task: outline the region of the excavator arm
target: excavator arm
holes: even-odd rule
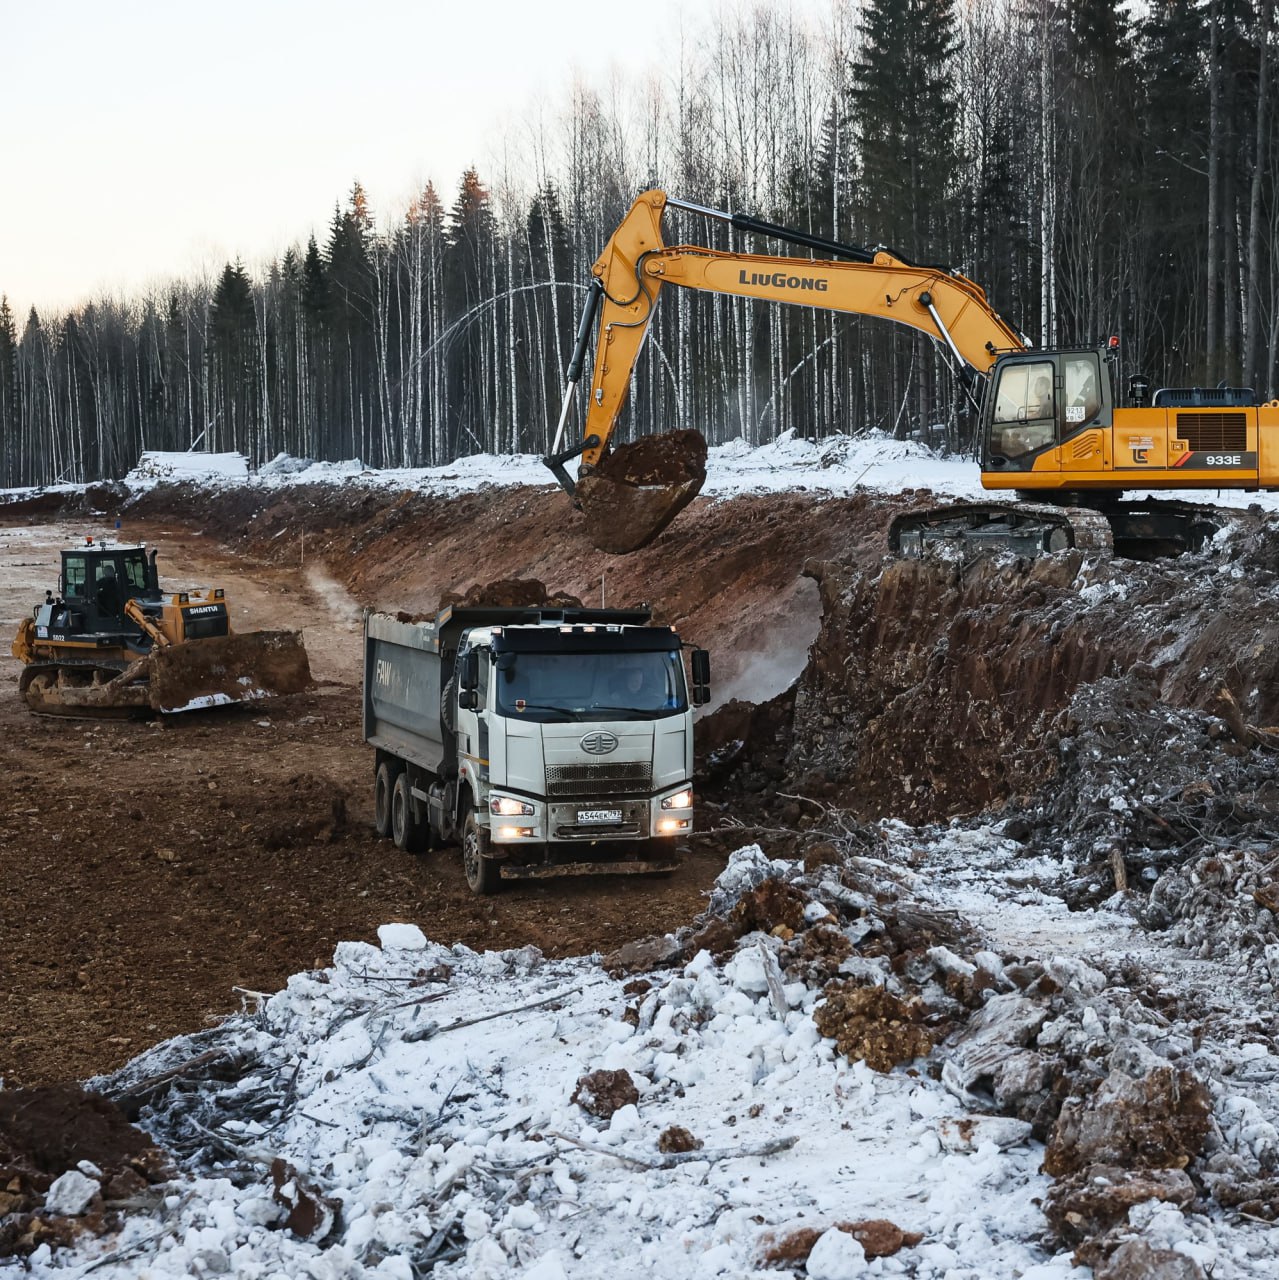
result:
[[[729,215],[672,199],[658,189],[639,196],[592,268],[598,287],[599,320],[594,367],[581,456],[584,469],[597,467],[605,454],[662,288],[668,284],[702,291],[882,318],[913,328],[942,343],[967,375],[986,375],[1000,352],[1025,350],[1027,343],[992,310],[981,287],[966,278],[943,268],[913,265],[885,250],[872,251],[828,241],[740,215]],[[844,261],[728,252],[694,245],[664,245],[661,216],[668,205],[727,220],[741,229],[774,236],[845,257]],[[578,370],[588,328],[586,322],[579,334]],[[569,392],[576,379],[571,366]]]

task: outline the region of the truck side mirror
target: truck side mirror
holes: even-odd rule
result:
[[[692,673],[694,685],[701,685],[710,686],[710,656],[708,651],[696,648],[692,652],[691,659]]]
[[[695,649],[692,653],[692,659],[691,663],[693,680],[692,701],[695,706],[705,705],[710,699],[710,656],[707,650]]]
[[[459,677],[459,685],[462,692],[473,692],[478,689],[479,681],[479,655],[478,650],[472,649],[465,653],[461,659]]]
[[[460,692],[459,697],[459,705],[461,709],[468,710],[476,710],[478,706],[478,692],[474,688]]]

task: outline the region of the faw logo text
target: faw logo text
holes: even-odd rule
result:
[[[742,269],[739,273],[739,283],[746,285],[765,285],[792,290],[826,292],[828,288],[828,280],[788,275],[784,272],[759,272]]]

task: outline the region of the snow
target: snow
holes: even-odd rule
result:
[[[31,1275],[172,1278],[204,1274],[362,1278],[418,1274],[487,1280],[644,1274],[652,1280],[778,1275],[762,1265],[768,1247],[801,1227],[820,1232],[804,1273],[811,1277],[913,1276],[921,1280],[1088,1275],[1045,1249],[1043,1150],[1024,1121],[985,1113],[946,1054],[940,1078],[908,1065],[883,1074],[839,1056],[814,1024],[819,988],[776,981],[779,938],[751,933],[722,961],[701,949],[678,969],[652,972],[647,991],[604,973],[595,956],[547,960],[533,946],[486,954],[433,942],[418,924],[390,921],[378,930],[379,944],[340,942],[329,968],[294,975],[261,1009],[199,1036],[198,1052],[220,1047],[246,1064],[240,1080],[208,1079],[142,1119],[169,1146],[194,1133],[207,1154],[173,1182],[159,1212],[131,1216],[117,1236],[32,1255]],[[1273,989],[1226,962],[1197,960],[1114,909],[1067,913],[1051,886],[1073,871],[1069,858],[1029,857],[990,822],[918,829],[884,822],[885,867],[921,901],[969,919],[985,939],[969,958],[938,945],[927,956],[940,974],[1001,973],[1004,956],[1038,957],[1067,1002],[1056,1020],[1014,991],[991,995],[964,1034],[970,1044],[1038,1034],[1036,1043],[1190,1062],[1211,1090],[1222,1159],[1247,1154],[1269,1168],[1279,1154],[1279,1058],[1258,1030],[1267,1025]],[[1220,1280],[1279,1274],[1263,1223],[1149,1204],[1129,1215],[1144,1241],[1191,1256]],[[711,896],[724,911],[767,878],[796,879],[804,868],[748,845],[732,855]],[[1193,1004],[1193,1023],[1142,1022],[1110,976],[1137,961],[1153,987],[1174,988]],[[627,1072],[639,1097],[600,1119],[571,1100],[580,1077],[595,1071]],[[872,1260],[838,1223],[883,1217],[924,1238],[893,1256]],[[197,1045],[185,1037],[153,1048],[127,1068],[129,1078],[149,1076],[195,1056]],[[74,1170],[56,1184],[64,1212],[81,1212],[97,1184]],[[308,1236],[283,1226],[292,1206],[318,1205],[320,1226]],[[674,1125],[687,1130],[703,1145],[671,1156],[658,1141]],[[825,878],[816,887],[827,903],[853,891]],[[269,1111],[247,1115],[242,1099],[273,1098]],[[288,1163],[278,1192],[265,1171],[277,1159]]]
[[[191,451],[187,452],[175,452],[144,450],[135,466],[124,478],[124,483],[133,488],[143,488],[160,483],[204,482],[223,483],[241,483],[248,479],[250,470],[247,458],[238,452],[211,453]]]
[[[920,488],[955,500],[1012,501],[1011,494],[982,490],[978,464],[970,457],[941,454],[914,440],[901,441],[879,431],[806,440],[789,430],[757,447],[740,438],[710,449],[703,495],[713,498],[784,491],[808,492],[819,498],[848,495],[860,489],[893,493]],[[538,454],[470,455],[438,467],[373,469],[356,459],[323,463],[281,454],[252,472],[244,455],[145,451],[123,484],[140,493],[162,482],[191,482],[206,487],[249,485],[271,489],[302,485],[342,485],[446,495],[496,487],[530,486],[549,487],[554,483]],[[1242,508],[1254,503],[1266,510],[1279,510],[1279,494],[1187,489],[1149,495],[1133,491],[1134,500],[1154,495]],[[42,489],[0,491],[5,500],[28,498]],[[84,487],[61,485],[56,490],[71,492]]]
[[[769,1242],[803,1226],[824,1231],[806,1274],[831,1277],[909,1274],[924,1280],[1019,1274],[1064,1275],[1070,1266],[1041,1249],[1042,1148],[1012,1122],[997,1119],[967,1148],[942,1136],[965,1109],[939,1082],[900,1070],[884,1075],[838,1057],[812,1022],[820,992],[792,982],[779,1009],[764,974],[777,940],[753,934],[724,965],[702,951],[680,970],[651,975],[653,989],[636,998],[589,957],[547,961],[533,948],[483,954],[430,942],[416,926],[392,923],[379,929],[380,945],[342,942],[329,969],[295,975],[258,1013],[229,1019],[217,1040],[252,1065],[202,1117],[242,1156],[177,1182],[159,1221],[133,1216],[117,1238],[32,1257],[33,1276],[73,1275],[92,1262],[101,1277],[145,1276],[152,1280],[229,1270],[239,1276],[395,1277],[454,1223],[464,1243],[431,1271],[440,1277],[644,1275],[654,1280],[779,1274],[761,1266]],[[292,1167],[280,1198],[323,1197],[333,1205],[331,1235],[311,1242],[279,1227],[285,1213],[264,1170],[278,1156]],[[580,1076],[596,1070],[628,1071],[640,1100],[599,1120],[569,1100]],[[925,1236],[919,1247],[868,1264],[859,1245],[836,1222],[882,1217]],[[268,1087],[290,1099],[275,1123],[235,1119],[234,1099]],[[731,898],[767,863],[756,846],[737,854],[718,891]],[[155,1048],[129,1067],[144,1076],[192,1055],[182,1039]],[[703,1141],[701,1150],[663,1156],[657,1139],[676,1124]],[[792,874],[799,866],[778,862],[768,870]]]

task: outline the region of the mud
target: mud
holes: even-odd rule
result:
[[[543,582],[533,579],[500,579],[489,583],[477,583],[465,593],[446,592],[438,603],[441,610],[448,607],[463,608],[492,607],[521,608],[530,607],[582,607],[582,600],[566,593],[550,591]]]
[[[650,545],[696,497],[706,479],[707,441],[696,431],[687,430],[644,438],[607,452],[596,469],[579,477],[576,496],[592,546],[614,555],[628,554]]]
[[[1252,811],[1260,825],[1219,829],[1261,838],[1278,806],[1261,776],[1267,746],[1241,744],[1218,713],[1225,688],[1247,726],[1279,720],[1279,533],[1250,517],[1212,553],[1168,563],[1083,562],[1076,553],[1041,561],[901,562],[885,557],[885,531],[894,514],[929,502],[928,494],[830,499],[795,493],[695,502],[657,546],[609,560],[592,548],[584,519],[560,493],[524,488],[442,497],[338,487],[204,491],[168,485],[129,501],[104,493],[105,517],[84,517],[42,498],[0,513],[33,522],[4,544],[5,565],[33,565],[28,539],[55,513],[76,537],[119,515],[127,535],[160,544],[165,580],[225,584],[238,630],[302,627],[319,687],[249,711],[200,712],[156,728],[40,723],[0,696],[0,863],[13,890],[0,910],[17,977],[0,1011],[1,1070],[17,1084],[110,1068],[138,1047],[235,1006],[231,988],[270,989],[292,972],[323,961],[339,937],[367,937],[388,918],[420,919],[430,934],[485,947],[535,943],[550,955],[622,946],[688,924],[729,847],[758,826],[793,833],[780,852],[821,862],[818,834],[838,831],[842,854],[874,851],[875,838],[855,822],[887,815],[926,822],[1009,805],[1032,843],[1062,825],[1051,788],[1090,822],[1115,813],[1100,777],[1081,773],[1088,722],[1102,735],[1111,712],[1158,714],[1139,741],[1152,770],[1177,768],[1186,825]],[[601,894],[594,881],[530,885],[481,905],[466,890],[451,852],[414,860],[371,842],[370,761],[359,741],[359,620],[362,607],[433,613],[441,599],[489,596],[499,580],[541,583],[549,596],[617,607],[652,604],[656,619],[712,653],[714,690],[745,680],[785,637],[795,688],[762,706],[740,701],[699,720],[699,828],[745,821],[722,837],[697,837],[678,876]],[[878,903],[865,946],[907,972],[925,945],[953,945],[954,925]],[[1158,821],[1142,816],[1123,829],[1127,878],[1142,889],[1193,864],[1154,858]],[[1244,844],[1258,946],[1274,937],[1263,850]],[[830,977],[842,961],[829,937],[800,929],[786,963]],[[57,567],[50,545],[46,572],[18,568],[23,587],[0,595],[12,621],[42,595]],[[808,668],[789,640],[812,619],[815,588],[824,616]],[[1114,826],[1079,834],[1102,869],[1110,865]],[[1160,754],[1161,733],[1183,742],[1197,725],[1203,754]],[[980,998],[966,976],[944,979],[957,1005]],[[1161,806],[1168,849],[1186,846],[1175,814]],[[1177,897],[1169,884],[1158,926],[1174,925]],[[1257,768],[1256,782],[1240,788],[1231,761]],[[1114,684],[1088,720],[1081,701]],[[1116,772],[1146,784],[1132,754]],[[1114,882],[1089,870],[1089,882],[1110,893]]]
[[[299,631],[258,631],[168,647],[151,654],[149,686],[151,704],[156,710],[175,712],[195,707],[262,700],[302,692],[312,685],[310,666]]]
[[[85,1231],[100,1233],[119,1223],[118,1208],[137,1201],[150,1185],[165,1180],[172,1172],[168,1158],[107,1099],[70,1084],[38,1088],[0,1090],[0,1258],[28,1254],[44,1242],[52,1246],[68,1244]],[[87,1204],[79,1213],[61,1214],[45,1207],[48,1194],[57,1179],[71,1171],[83,1179]]]

